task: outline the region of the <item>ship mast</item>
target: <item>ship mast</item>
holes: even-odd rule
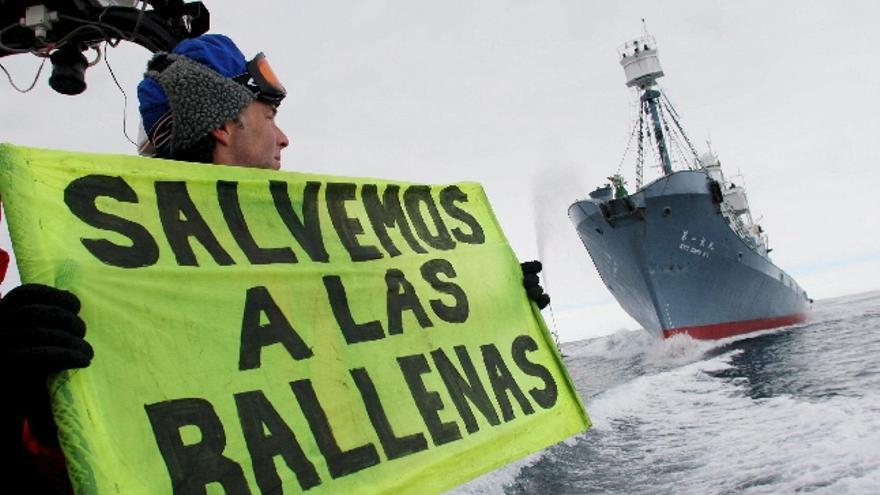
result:
[[[657,56],[656,44],[653,38],[646,33],[643,37],[634,40],[623,45],[619,50],[621,58],[620,63],[624,69],[628,87],[638,87],[641,92],[640,100],[641,104],[641,111],[649,113],[653,126],[653,133],[660,156],[662,167],[665,175],[672,174],[672,167],[660,114],[658,101],[661,96],[660,92],[653,88],[656,84],[656,80],[664,75]]]

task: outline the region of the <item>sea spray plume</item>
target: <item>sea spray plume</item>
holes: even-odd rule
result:
[[[532,193],[537,253],[543,264],[543,284],[552,298],[551,317],[555,322],[555,312],[567,307],[584,306],[593,294],[605,294],[599,278],[586,261],[577,235],[572,232],[567,215],[568,206],[586,190],[585,181],[578,172],[574,164],[544,166],[532,181]],[[558,328],[554,321],[554,332],[562,333],[566,340],[576,340],[590,335],[589,322],[583,322],[588,326],[573,328]]]

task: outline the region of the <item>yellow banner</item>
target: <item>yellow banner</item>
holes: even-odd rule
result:
[[[154,494],[159,493],[438,493],[590,427],[588,418],[537,309],[525,297],[520,269],[479,184],[426,185],[175,162],[136,157],[39,150],[0,144],[0,187],[22,280],[68,289],[78,295],[96,357],[89,368],[62,373],[51,384],[54,411],[76,493]]]

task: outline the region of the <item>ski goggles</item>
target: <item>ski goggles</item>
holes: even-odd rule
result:
[[[263,52],[259,52],[252,60],[247,63],[247,72],[236,78],[237,81],[244,85],[255,94],[257,99],[275,106],[279,105],[286,95],[286,90],[272,69],[268,61]]]

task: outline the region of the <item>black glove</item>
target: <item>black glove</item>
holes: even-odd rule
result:
[[[93,356],[93,349],[84,339],[85,325],[78,315],[80,308],[79,299],[70,292],[36,284],[26,284],[11,290],[0,302],[0,369],[20,376],[38,374],[44,376],[66,369],[87,367]]]
[[[63,370],[88,366],[94,353],[90,344],[84,340],[85,324],[77,314],[80,309],[79,299],[70,292],[36,284],[26,284],[12,290],[0,300],[0,380],[5,386],[8,400],[4,402],[1,429],[7,434],[12,430],[19,428],[24,417],[30,417],[35,436],[42,437],[41,433],[55,433],[48,409],[48,398],[45,381],[49,374]]]
[[[550,296],[544,292],[543,288],[540,284],[538,274],[542,269],[542,265],[540,261],[534,260],[521,263],[521,267],[524,276],[523,283],[529,298],[537,303],[539,309],[544,309],[550,302]]]

